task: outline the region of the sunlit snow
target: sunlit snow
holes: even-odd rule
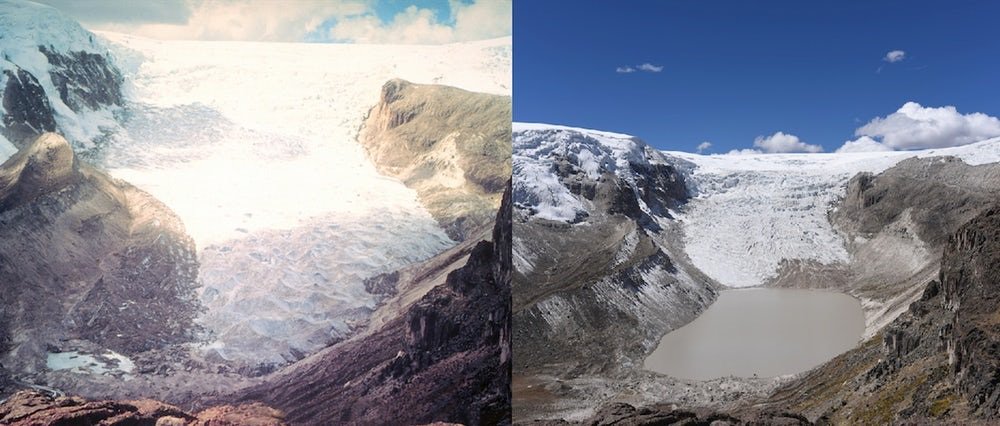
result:
[[[826,217],[836,200],[843,196],[847,181],[856,174],[863,171],[879,173],[906,158],[953,155],[972,165],[1000,161],[1000,137],[975,144],[951,148],[917,151],[817,154],[702,155],[680,152],[665,152],[669,156],[689,161],[696,166],[687,178],[695,196],[684,208],[679,218],[683,224],[685,249],[695,266],[721,283],[733,287],[759,286],[776,275],[781,259],[800,259],[817,261],[823,264],[848,261],[848,254],[841,238]]]

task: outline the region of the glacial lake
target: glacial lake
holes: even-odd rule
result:
[[[739,377],[772,377],[806,371],[856,346],[864,330],[864,318],[860,303],[857,299],[842,293],[808,290],[755,288],[723,291],[715,303],[692,322],[665,335],[656,349],[644,362],[645,369],[683,379],[706,380],[732,375]]]

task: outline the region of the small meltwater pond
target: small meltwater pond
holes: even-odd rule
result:
[[[75,351],[61,352],[48,353],[46,363],[47,368],[54,371],[65,370],[80,374],[122,374],[127,375],[133,372],[135,365],[129,358],[110,350],[100,355],[85,354]]]
[[[683,379],[706,380],[727,376],[748,377],[772,377],[806,371],[854,347],[864,332],[864,316],[859,301],[846,294],[812,290],[755,288],[723,291],[716,302],[694,321],[664,336],[659,345],[643,364],[646,369]]]

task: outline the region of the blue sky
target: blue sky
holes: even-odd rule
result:
[[[867,134],[876,149],[902,149],[953,145],[1000,134],[1000,87],[1000,33],[996,28],[1000,2],[978,1],[927,2],[923,1],[583,1],[571,2],[519,0],[514,3],[514,120],[551,123],[631,133],[662,149],[694,151],[701,141],[712,143],[706,153],[753,148],[755,138],[782,132],[797,138],[798,147],[819,145],[828,152]],[[860,132],[855,131],[877,117],[886,118]],[[658,73],[638,69],[644,63],[650,71],[662,67]],[[954,106],[958,111],[930,108]],[[978,112],[990,117],[962,115]],[[756,148],[767,150],[766,142]]]

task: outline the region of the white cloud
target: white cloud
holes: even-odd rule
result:
[[[807,144],[794,135],[784,133],[779,131],[772,135],[767,137],[759,136],[754,140],[754,146],[765,153],[815,153],[822,152],[823,148],[818,145]]]
[[[511,0],[480,0],[469,5],[455,0],[450,2],[454,26],[439,22],[432,10],[410,6],[398,14],[390,22],[383,22],[372,13],[368,13],[341,19],[329,31],[330,39],[360,43],[434,44],[494,38],[510,35],[512,26]]]
[[[954,106],[937,107],[923,107],[915,102],[908,102],[895,112],[885,117],[877,117],[854,132],[859,139],[845,143],[838,151],[865,148],[878,148],[873,142],[884,148],[895,150],[918,149],[958,146],[976,142],[994,137],[1000,136],[1000,119],[981,113],[960,114]]]
[[[836,153],[867,152],[878,151],[892,151],[892,149],[877,141],[867,136],[862,136],[855,140],[846,142],[841,147],[836,150]]]
[[[648,63],[644,63],[642,64],[637,66],[637,69],[648,72],[658,73],[662,71],[664,67],[663,66],[659,66]]]
[[[616,68],[616,73],[633,73],[639,71],[654,73],[660,73],[664,68],[663,66],[658,66],[647,62],[639,65],[634,66],[620,66]]]
[[[883,60],[888,62],[893,63],[901,61],[905,59],[906,52],[901,50],[891,50],[884,56]]]
[[[170,16],[151,2],[149,7],[134,6],[127,10],[120,7],[93,7],[67,6],[66,0],[46,0],[63,6],[65,12],[79,19],[90,29],[120,32],[161,39],[272,41],[298,42],[307,40],[368,43],[435,44],[509,36],[511,32],[511,0],[478,0],[469,4],[454,0],[449,2],[451,16],[449,22],[439,22],[433,10],[410,6],[385,23],[375,15],[371,0],[301,0],[293,1],[253,0],[224,1],[202,0],[184,0],[185,9]]]
[[[710,148],[711,148],[712,145],[713,144],[707,141],[702,141],[697,147],[697,153],[701,154],[702,153]]]
[[[283,2],[263,0],[249,0],[225,2],[202,0],[188,0],[190,13],[185,21],[180,23],[170,22],[143,23],[115,22],[100,23],[88,25],[91,29],[129,33],[145,37],[160,39],[268,41],[301,41],[309,34],[314,32],[328,19],[364,13],[369,7],[364,0],[347,0],[332,2],[317,0],[307,0],[292,2]]]
[[[763,154],[762,150],[754,149],[734,149],[729,151],[726,155],[748,155]]]

